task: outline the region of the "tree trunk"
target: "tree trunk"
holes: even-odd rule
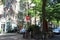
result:
[[[43,32],[45,30],[46,32],[48,28],[47,24],[47,21],[45,17],[46,17],[46,11],[45,6],[46,8],[46,1],[48,0],[43,0],[42,9],[42,15],[43,19],[42,17],[43,21]]]
[[[46,1],[48,0],[43,0],[42,3],[42,13],[43,25],[43,34],[45,39],[47,36],[47,34],[46,34],[48,31],[48,26],[46,18],[46,11],[45,6],[46,8]]]

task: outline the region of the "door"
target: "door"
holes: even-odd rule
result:
[[[2,33],[5,32],[5,24],[1,24],[2,32]]]

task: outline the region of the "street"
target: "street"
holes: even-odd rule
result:
[[[22,35],[20,34],[14,34],[16,35],[11,35],[5,36],[7,35],[3,36],[0,36],[0,40],[35,40],[33,39],[23,39]],[[60,35],[55,35],[55,36],[47,40],[60,40]],[[12,34],[12,33],[11,32],[11,34]],[[40,40],[41,40],[41,39],[40,38]]]
[[[55,35],[54,37],[49,40],[60,40],[60,35]]]
[[[23,39],[22,35],[23,36],[24,35],[19,34],[11,35],[13,33],[8,34],[10,35],[6,35],[0,36],[0,40],[29,40],[27,39]],[[32,40],[32,39],[31,38],[31,40]]]
[[[22,35],[16,34],[15,35],[11,35],[5,36],[7,35],[0,36],[0,40],[22,40]],[[12,33],[11,32],[11,34],[12,34]]]

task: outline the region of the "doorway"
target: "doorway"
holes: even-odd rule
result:
[[[2,32],[0,33],[4,33],[5,31],[5,24],[1,24],[1,26]]]

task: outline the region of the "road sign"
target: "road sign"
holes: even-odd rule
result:
[[[30,20],[30,16],[26,16],[26,21]]]

